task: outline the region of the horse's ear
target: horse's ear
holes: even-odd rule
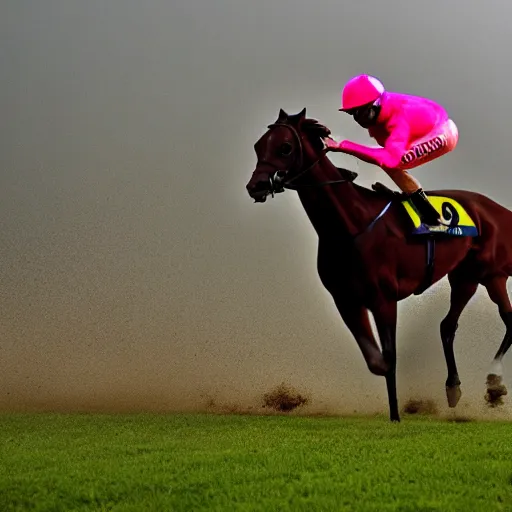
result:
[[[282,109],[280,109],[278,117],[277,122],[280,122],[285,120],[289,117],[287,113]]]
[[[306,119],[306,107],[302,109],[302,111],[297,114],[298,118],[298,122],[299,126],[301,126],[304,120],[305,122]]]
[[[289,120],[293,123],[297,125],[299,125],[306,117],[306,108],[303,109],[303,110],[298,113],[291,116],[289,116]]]

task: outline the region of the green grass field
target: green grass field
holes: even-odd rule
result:
[[[0,510],[30,510],[61,511],[84,510],[149,511],[243,510],[366,511],[512,511],[512,424],[496,422],[455,423],[419,417],[404,417],[401,424],[390,424],[386,418],[358,418],[184,414],[168,415],[0,414]]]

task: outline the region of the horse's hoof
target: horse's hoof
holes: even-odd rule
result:
[[[455,385],[457,386],[450,387],[446,386],[446,394],[449,408],[455,408],[457,405],[461,397],[462,392],[461,394],[460,385]]]
[[[506,387],[503,383],[501,376],[493,374],[489,374],[487,377],[487,392],[485,398],[490,407],[496,407],[503,404],[503,398],[501,398],[509,393]]]

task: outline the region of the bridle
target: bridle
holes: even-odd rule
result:
[[[259,164],[264,164],[277,170],[269,177],[270,185],[269,192],[273,198],[274,194],[284,192],[285,189],[296,190],[305,187],[316,187],[348,182],[353,180],[344,178],[337,180],[331,180],[319,183],[296,185],[290,185],[295,181],[313,169],[325,157],[327,152],[325,148],[322,151],[321,155],[309,166],[290,178],[286,179],[291,167],[302,168],[304,164],[304,149],[301,137],[296,129],[287,123],[277,122],[268,126],[268,128],[285,127],[291,131],[298,145],[298,157],[296,156],[288,169],[283,170],[278,168],[276,165],[266,161],[260,161]]]
[[[272,168],[276,169],[275,173],[269,178],[270,182],[270,187],[269,192],[274,198],[274,194],[284,192],[285,189],[297,190],[304,187],[317,187],[348,182],[352,182],[355,176],[351,176],[348,178],[344,178],[337,180],[331,180],[319,183],[295,185],[295,186],[289,184],[296,180],[314,168],[327,154],[326,148],[324,148],[319,158],[306,168],[301,171],[287,180],[286,177],[290,169],[283,170],[279,169],[276,165],[266,161],[259,161],[258,165],[264,164]],[[304,150],[301,138],[297,130],[292,126],[286,123],[276,122],[267,127],[271,129],[277,127],[286,127],[291,131],[298,144],[299,155],[297,168],[301,169],[304,162]],[[353,236],[354,241],[363,234],[372,230],[375,225],[385,214],[391,206],[393,201],[389,201],[386,205],[364,230]],[[296,156],[289,167],[293,167],[297,158]]]

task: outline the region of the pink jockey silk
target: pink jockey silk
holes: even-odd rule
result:
[[[369,135],[374,138],[381,148],[374,148],[362,145],[349,141],[343,141],[339,144],[342,152],[355,156],[364,161],[377,165],[385,170],[408,169],[424,164],[454,149],[458,140],[458,131],[455,123],[451,120],[443,107],[431,100],[425,98],[398,93],[385,92],[381,98],[381,111],[378,118],[377,124],[368,129]]]

